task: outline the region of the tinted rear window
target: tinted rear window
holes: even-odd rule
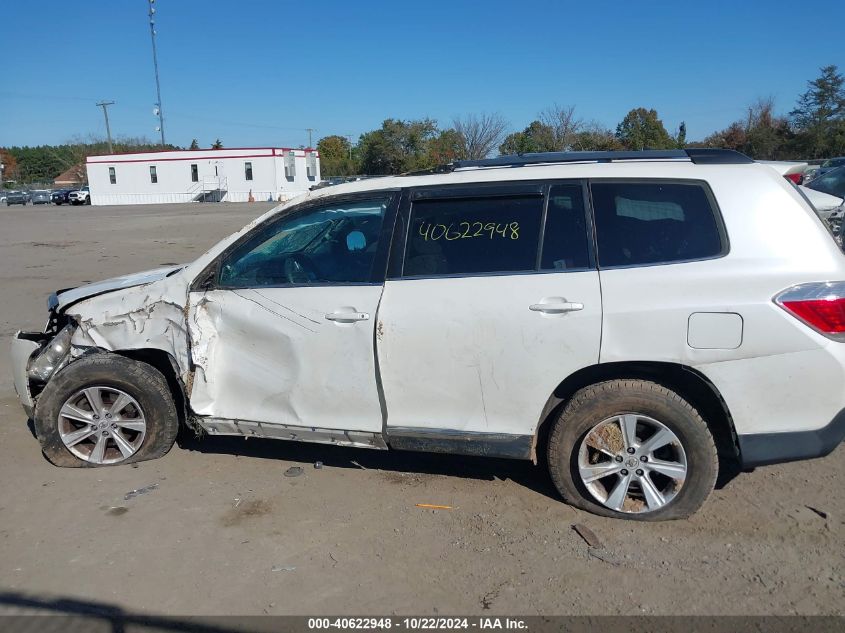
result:
[[[591,187],[595,212],[599,262],[602,267],[641,265],[676,262],[714,257],[723,252],[722,240],[714,209],[703,186],[696,183],[657,183],[593,182]]]

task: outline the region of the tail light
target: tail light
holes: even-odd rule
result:
[[[799,173],[793,173],[789,174],[785,174],[784,177],[792,182],[797,185],[801,183],[803,174]]]
[[[834,340],[845,342],[845,282],[823,282],[807,283],[794,286],[778,294],[774,299],[775,303],[794,316],[822,334]]]

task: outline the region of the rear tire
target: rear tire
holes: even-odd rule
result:
[[[548,464],[552,480],[566,502],[581,509],[603,516],[643,521],[669,520],[689,517],[701,507],[714,487],[718,471],[716,447],[707,425],[695,409],[678,394],[654,382],[630,379],[602,382],[583,388],[574,395],[553,423],[548,446]]]
[[[174,444],[179,429],[178,414],[165,377],[150,365],[115,354],[101,353],[82,358],[71,363],[49,381],[38,399],[34,417],[36,433],[45,455],[50,462],[60,467],[90,467],[124,464],[158,458],[166,454]],[[118,394],[124,394],[126,405],[114,413],[113,424],[102,426],[107,416],[102,413],[95,418],[96,410],[87,397],[81,395],[86,389],[113,395],[99,398],[104,413],[117,405]],[[94,455],[101,435],[111,438],[104,441],[102,451]],[[72,443],[81,435],[85,437],[78,443]],[[75,412],[68,418],[67,411]]]

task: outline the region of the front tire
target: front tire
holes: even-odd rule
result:
[[[34,417],[36,433],[46,458],[57,467],[92,467],[123,464],[158,458],[166,454],[174,444],[179,427],[177,411],[165,377],[152,366],[114,354],[98,353],[72,362],[49,381],[38,399]]]
[[[656,383],[643,380],[611,380],[583,388],[572,397],[555,421],[549,437],[548,462],[552,480],[565,501],[576,507],[603,516],[644,521],[670,520],[688,517],[701,507],[714,487],[718,471],[716,447],[707,425],[695,409],[678,394]]]

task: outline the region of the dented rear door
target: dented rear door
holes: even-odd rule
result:
[[[383,288],[387,243],[395,212],[392,192],[358,196],[310,206],[259,226],[223,254],[215,264],[209,290],[195,288],[190,294],[188,318],[195,375],[190,396],[191,409],[199,416],[328,429],[382,432],[382,412],[376,378],[374,335],[376,315]]]

